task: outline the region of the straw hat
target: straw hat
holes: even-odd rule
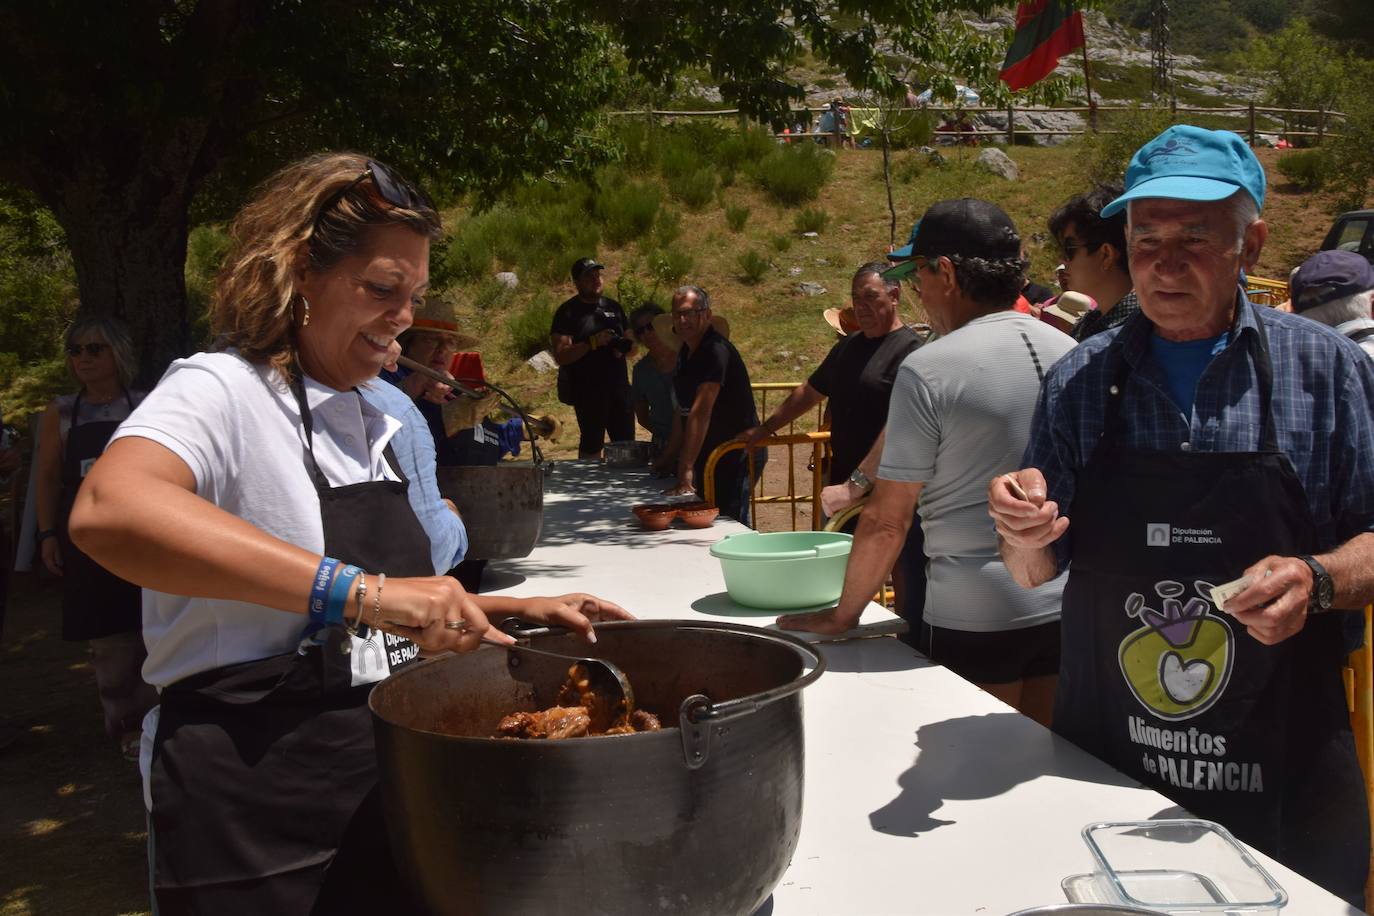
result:
[[[402,335],[402,345],[405,346],[413,335],[421,332],[434,334],[451,339],[459,351],[475,350],[479,347],[480,341],[477,337],[461,332],[453,314],[452,308],[446,304],[435,300],[429,300],[421,309],[416,312],[410,329]]]
[[[1090,296],[1077,292],[1070,291],[1064,293],[1046,305],[1041,310],[1055,316],[1071,325],[1075,324],[1089,311],[1097,308],[1097,304]]]
[[[859,330],[859,326],[853,307],[836,308],[832,307],[823,310],[823,317],[826,323],[841,337],[847,336]]]
[[[675,332],[671,314],[661,314],[654,317],[653,322],[653,328],[656,335],[664,342],[674,349],[680,349],[684,342]],[[713,313],[711,320],[711,326],[718,334],[728,339],[730,332],[728,321],[723,317]]]

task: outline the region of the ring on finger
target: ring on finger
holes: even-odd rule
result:
[[[445,620],[444,625],[445,629],[463,632],[467,632],[467,625],[465,620],[460,619],[456,620]]]

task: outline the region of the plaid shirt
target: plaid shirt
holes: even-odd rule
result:
[[[1161,367],[1148,355],[1153,326],[1143,313],[1112,332],[1094,336],[1062,357],[1047,374],[1037,405],[1022,466],[1040,468],[1048,483],[1048,498],[1057,502],[1061,512],[1072,518],[1077,473],[1086,466],[1103,431],[1110,376],[1119,352],[1133,370],[1122,396],[1123,447],[1150,450],[1253,451],[1258,448],[1262,420],[1254,366],[1259,321],[1264,322],[1273,370],[1273,412],[1279,449],[1289,458],[1304,489],[1318,532],[1320,550],[1328,550],[1365,531],[1374,530],[1374,370],[1374,363],[1358,346],[1327,327],[1301,317],[1249,305],[1242,295],[1226,347],[1212,360],[1199,380],[1192,417],[1185,417],[1169,396]],[[1067,567],[1073,527],[1055,545],[1060,568]]]
[[[1100,310],[1093,310],[1084,315],[1071,330],[1072,337],[1080,342],[1094,335],[1122,325],[1132,316],[1140,311],[1137,296],[1132,289],[1105,314]]]

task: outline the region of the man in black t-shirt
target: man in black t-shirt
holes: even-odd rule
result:
[[[883,279],[889,265],[876,261],[860,266],[851,283],[852,306],[860,329],[837,342],[807,381],[796,387],[762,424],[746,430],[737,437],[751,445],[774,434],[828,397],[831,420],[831,461],[827,486],[822,492],[822,509],[826,515],[835,515],[867,494],[876,478],[890,396],[899,365],[921,342],[914,331],[904,325],[900,316],[900,282]],[[898,610],[918,632],[924,593],[922,533],[919,525],[912,525],[903,551],[922,558],[922,564],[903,564],[900,558],[893,571],[897,587]],[[920,576],[920,581],[905,582],[907,576]]]
[[[628,324],[625,313],[618,302],[602,295],[602,265],[591,258],[579,258],[570,271],[578,293],[560,305],[552,320],[551,337],[553,357],[559,366],[558,393],[562,402],[573,406],[579,427],[579,458],[600,458],[607,433],[612,441],[634,440],[634,424],[626,356],[633,345],[626,333]]]
[[[671,317],[674,334],[682,341],[674,383],[680,414],[678,421],[682,430],[677,485],[668,492],[672,495],[696,494],[704,497],[704,473],[707,460],[715,449],[758,422],[748,372],[737,350],[717,328],[720,322],[712,314],[708,294],[698,286],[682,286],[673,294]],[[715,468],[715,502],[721,513],[748,524],[750,476],[744,451],[732,451],[721,458]],[[754,458],[755,472],[760,472],[768,454],[762,449]]]

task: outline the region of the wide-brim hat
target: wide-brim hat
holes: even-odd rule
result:
[[[822,314],[825,321],[839,336],[847,336],[859,330],[859,325],[853,307],[838,308],[832,307],[824,310]]]
[[[416,333],[427,333],[439,335],[452,340],[459,351],[477,350],[481,344],[479,338],[461,331],[450,307],[439,302],[430,302],[416,312],[410,329],[401,335],[403,347]]]
[[[1103,208],[1100,215],[1105,219],[1117,214],[1133,199],[1162,198],[1206,202],[1223,200],[1241,189],[1249,194],[1258,209],[1263,209],[1266,181],[1264,170],[1248,144],[1240,135],[1228,130],[1209,130],[1189,125],[1174,125],[1141,147],[1133,156],[1126,171],[1125,192]]]
[[[661,341],[676,349],[680,349],[685,341],[675,333],[671,314],[661,314],[654,317],[653,322],[654,331]],[[729,323],[724,317],[713,313],[710,320],[712,328],[723,337],[728,339],[730,334]]]
[[[1077,323],[1087,312],[1097,308],[1096,302],[1090,297],[1082,293],[1072,291],[1068,291],[1043,306],[1041,310],[1072,324]]]

